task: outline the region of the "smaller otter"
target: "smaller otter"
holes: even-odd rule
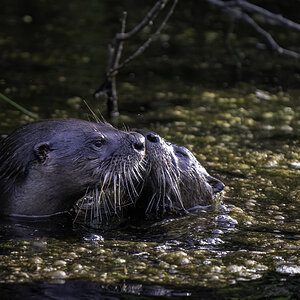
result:
[[[220,193],[224,189],[225,185],[219,180],[209,175],[205,168],[200,164],[196,158],[187,148],[173,144],[172,145],[173,149],[176,156],[177,166],[179,170],[180,174],[180,181],[179,188],[183,201],[185,208],[191,208],[195,206],[202,205],[207,205],[211,204],[214,195]]]
[[[209,175],[203,166],[199,163],[195,157],[187,148],[173,144],[162,138],[155,133],[141,130],[137,131],[145,136],[146,146],[146,155],[145,159],[148,171],[148,175],[145,180],[142,193],[137,202],[137,206],[145,208],[146,213],[165,213],[170,211],[186,210],[198,205],[207,205],[212,203],[214,194],[219,193],[224,189],[224,184],[219,180]]]
[[[126,132],[118,130],[107,123],[96,123],[74,119],[53,119],[28,124],[18,129],[0,143],[0,213],[7,215],[38,216],[46,216],[68,211],[76,201],[87,193],[93,192],[104,207],[104,211],[113,210],[120,206],[124,195],[127,200],[136,197],[135,186],[142,177],[143,167],[143,160],[145,155],[144,138],[141,134],[134,132]]]

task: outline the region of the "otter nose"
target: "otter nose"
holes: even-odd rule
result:
[[[145,140],[144,136],[138,133],[132,133],[131,136],[133,148],[138,152],[141,152],[145,150]]]
[[[218,181],[217,184],[214,185],[213,188],[214,193],[218,193],[222,192],[225,187],[224,183],[223,183],[220,181]]]
[[[158,143],[160,140],[160,138],[157,134],[153,133],[148,133],[146,136],[147,140],[150,142],[154,143]]]
[[[214,194],[215,193],[220,193],[225,187],[224,183],[217,179],[211,176],[207,176],[206,178],[208,183],[212,186]]]

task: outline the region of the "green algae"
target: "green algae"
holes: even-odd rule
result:
[[[2,282],[28,282],[36,280],[53,281],[63,281],[67,279],[81,279],[113,284],[122,281],[134,281],[151,284],[221,287],[241,281],[249,281],[262,278],[266,272],[275,271],[284,274],[289,270],[294,274],[299,268],[299,182],[300,171],[296,163],[300,161],[299,140],[299,127],[300,111],[294,98],[286,93],[247,94],[241,91],[202,91],[195,87],[191,92],[185,91],[183,98],[183,103],[179,104],[180,93],[159,95],[159,99],[167,97],[169,105],[158,106],[157,110],[143,111],[143,118],[145,123],[149,122],[149,127],[171,141],[188,147],[211,173],[224,181],[226,185],[225,192],[221,201],[214,209],[200,211],[154,224],[141,230],[146,230],[146,236],[138,235],[137,240],[127,240],[130,233],[118,232],[119,239],[115,240],[105,239],[95,242],[50,239],[18,242],[14,241],[2,243],[1,247],[7,254],[1,256],[0,269]],[[74,97],[67,101],[68,106],[78,109],[80,98]],[[63,117],[68,116],[67,110],[56,111],[56,116]],[[122,117],[134,126],[134,120],[129,114]],[[173,96],[177,104],[172,106]],[[190,99],[189,103],[184,104],[186,98]],[[290,133],[295,138],[289,139]]]
[[[147,221],[146,225],[134,224],[129,229],[115,228],[109,232],[87,228],[75,239],[66,233],[63,239],[49,238],[24,238],[22,242],[12,234],[8,239],[0,238],[0,279],[2,283],[17,283],[41,281],[62,283],[71,278],[109,284],[129,282],[156,285],[186,286],[237,289],[235,283],[253,283],[261,279],[260,286],[265,286],[264,277],[274,272],[278,277],[272,287],[284,284],[284,273],[291,278],[299,275],[300,173],[300,90],[281,90],[280,86],[268,86],[240,83],[235,88],[215,89],[216,86],[228,86],[222,76],[231,73],[225,66],[229,59],[220,55],[221,61],[207,61],[208,57],[199,60],[198,47],[197,56],[186,55],[186,51],[172,63],[166,56],[149,55],[145,62],[140,61],[117,83],[122,117],[114,122],[117,127],[146,128],[155,131],[170,141],[189,148],[208,171],[227,184],[220,203],[211,209],[202,208],[185,216],[176,216],[163,220]],[[74,117],[87,119],[89,113],[82,100],[85,99],[97,115],[105,114],[105,100],[92,100],[93,89],[101,80],[99,73],[104,67],[106,46],[111,36],[111,31],[100,50],[95,46],[99,41],[98,25],[92,24],[94,31],[90,28],[90,23],[76,18],[84,26],[86,34],[78,34],[74,28],[62,29],[54,19],[39,27],[35,37],[48,35],[47,42],[51,45],[39,50],[41,43],[33,43],[22,48],[15,37],[1,37],[0,41],[8,57],[26,70],[40,68],[38,72],[30,71],[20,74],[6,68],[6,80],[0,82],[4,92],[44,118]],[[17,127],[34,120],[0,102],[0,133],[7,134]],[[190,28],[176,28],[174,48],[182,43],[185,47],[197,43],[197,32]],[[211,30],[204,34],[205,47],[217,49],[220,32]],[[78,41],[84,38],[85,42],[63,51],[59,48],[60,41],[49,33],[55,33],[72,45],[72,36]],[[22,19],[15,19],[15,24],[30,25],[30,16],[25,15]],[[88,232],[103,235],[103,239],[93,240]],[[279,68],[276,73],[283,77],[287,72]],[[181,73],[174,69],[183,65],[185,71]],[[215,87],[211,89],[204,88],[206,82]],[[1,227],[1,232],[6,233],[7,227]],[[202,73],[195,77],[195,70]],[[271,70],[264,65],[262,70]],[[138,82],[139,77],[146,83]]]

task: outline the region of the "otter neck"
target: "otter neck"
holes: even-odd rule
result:
[[[41,217],[69,211],[75,203],[85,192],[78,190],[71,195],[68,195],[68,191],[62,186],[58,192],[57,189],[57,185],[53,179],[42,175],[37,172],[32,172],[31,175],[26,178],[23,183],[17,186],[7,198],[8,199],[7,204],[4,209],[4,213],[8,215],[37,216]],[[32,182],[35,182],[35,193],[32,192]]]

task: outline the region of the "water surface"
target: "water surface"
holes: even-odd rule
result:
[[[264,80],[247,82],[246,71],[241,83],[237,82],[233,65],[224,55],[223,65],[206,56],[208,66],[196,54],[200,36],[206,36],[203,51],[211,47],[213,33],[195,35],[190,24],[182,24],[182,15],[177,21],[181,30],[171,43],[172,29],[148,54],[149,59],[140,60],[120,76],[118,83],[121,117],[114,123],[118,127],[145,128],[155,131],[172,142],[189,148],[208,171],[226,184],[222,203],[185,215],[136,223],[124,220],[119,224],[111,224],[100,229],[94,229],[64,218],[46,220],[42,222],[10,219],[2,220],[0,228],[0,274],[2,295],[17,299],[27,296],[49,298],[86,296],[91,299],[103,295],[115,299],[128,297],[134,299],[134,295],[188,297],[240,298],[281,297],[291,299],[299,295],[300,254],[300,91],[295,89],[297,64],[288,63],[286,79],[272,64],[263,65],[261,70]],[[45,7],[42,2],[28,7],[6,6],[2,22],[7,30],[1,29],[2,59],[5,72],[0,76],[1,91],[43,118],[62,117],[88,118],[88,111],[81,100],[86,99],[94,111],[105,115],[105,102],[92,100],[92,93],[101,82],[101,73],[105,68],[105,48],[116,26],[115,15],[122,10],[118,5],[111,11],[105,1],[101,4],[91,1],[93,7],[84,13],[79,3],[66,4],[63,11],[53,4]],[[0,101],[0,133],[4,135],[21,125],[32,120]],[[182,41],[188,36],[193,51],[190,57],[183,56]],[[181,56],[172,62],[173,50]],[[264,54],[257,54],[260,61],[264,61]],[[38,18],[38,10],[43,17]],[[100,31],[103,38],[99,42]]]

